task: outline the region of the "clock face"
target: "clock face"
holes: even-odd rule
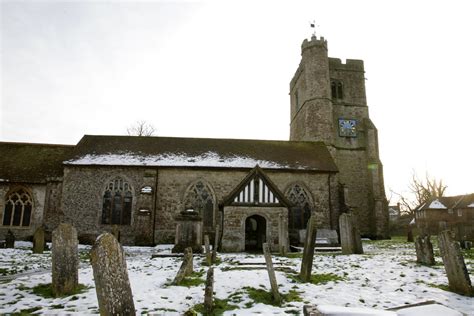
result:
[[[339,136],[344,137],[356,137],[357,133],[356,129],[357,121],[352,119],[339,119]]]

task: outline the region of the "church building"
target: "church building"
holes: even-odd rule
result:
[[[50,232],[61,222],[72,223],[78,231],[80,242],[90,243],[104,231],[120,230],[120,242],[126,245],[149,245],[175,242],[177,219],[183,211],[193,210],[199,213],[203,233],[213,238],[218,229],[221,250],[229,252],[260,249],[263,242],[269,243],[273,251],[301,243],[302,233],[310,216],[315,216],[318,228],[338,230],[338,217],[343,212],[355,213],[362,236],[373,238],[388,238],[388,210],[384,189],[382,165],[379,158],[377,130],[369,117],[365,91],[364,66],[362,60],[347,60],[344,64],[340,59],[329,58],[327,40],[314,36],[302,43],[300,64],[290,83],[290,141],[129,136],[105,136],[85,135],[76,146],[0,142],[0,240],[10,230],[19,238],[29,238],[40,225]]]

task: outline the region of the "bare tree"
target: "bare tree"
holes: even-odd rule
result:
[[[410,192],[405,195],[392,191],[390,191],[398,197],[402,208],[402,212],[409,215],[414,216],[414,210],[419,206],[423,204],[431,198],[434,197],[442,197],[444,194],[447,187],[443,182],[442,179],[438,180],[426,173],[424,181],[416,176],[415,172],[413,172],[411,180],[408,187]]]
[[[156,130],[154,126],[142,120],[143,121],[138,121],[132,125],[128,128],[127,127],[127,132],[129,136],[154,136]]]

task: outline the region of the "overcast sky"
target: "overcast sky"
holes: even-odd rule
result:
[[[134,121],[145,120],[154,125],[159,136],[269,139],[285,140],[289,139],[289,83],[300,61],[300,46],[304,38],[311,37],[310,21],[314,19],[319,26],[317,32],[328,40],[329,57],[363,59],[365,63],[367,96],[371,118],[379,129],[380,155],[384,165],[386,191],[404,192],[414,169],[421,177],[427,172],[448,184],[448,194],[474,193],[474,141],[474,103],[472,98],[474,65],[474,1],[290,1],[286,2],[240,1],[199,2],[165,1],[3,1],[1,5],[1,80],[0,141],[8,141],[76,144],[84,134],[122,135]]]

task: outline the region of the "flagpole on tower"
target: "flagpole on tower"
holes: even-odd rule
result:
[[[320,26],[316,24],[315,20],[314,20],[310,22],[310,27],[313,29],[312,36],[316,37],[316,27],[318,27]]]

